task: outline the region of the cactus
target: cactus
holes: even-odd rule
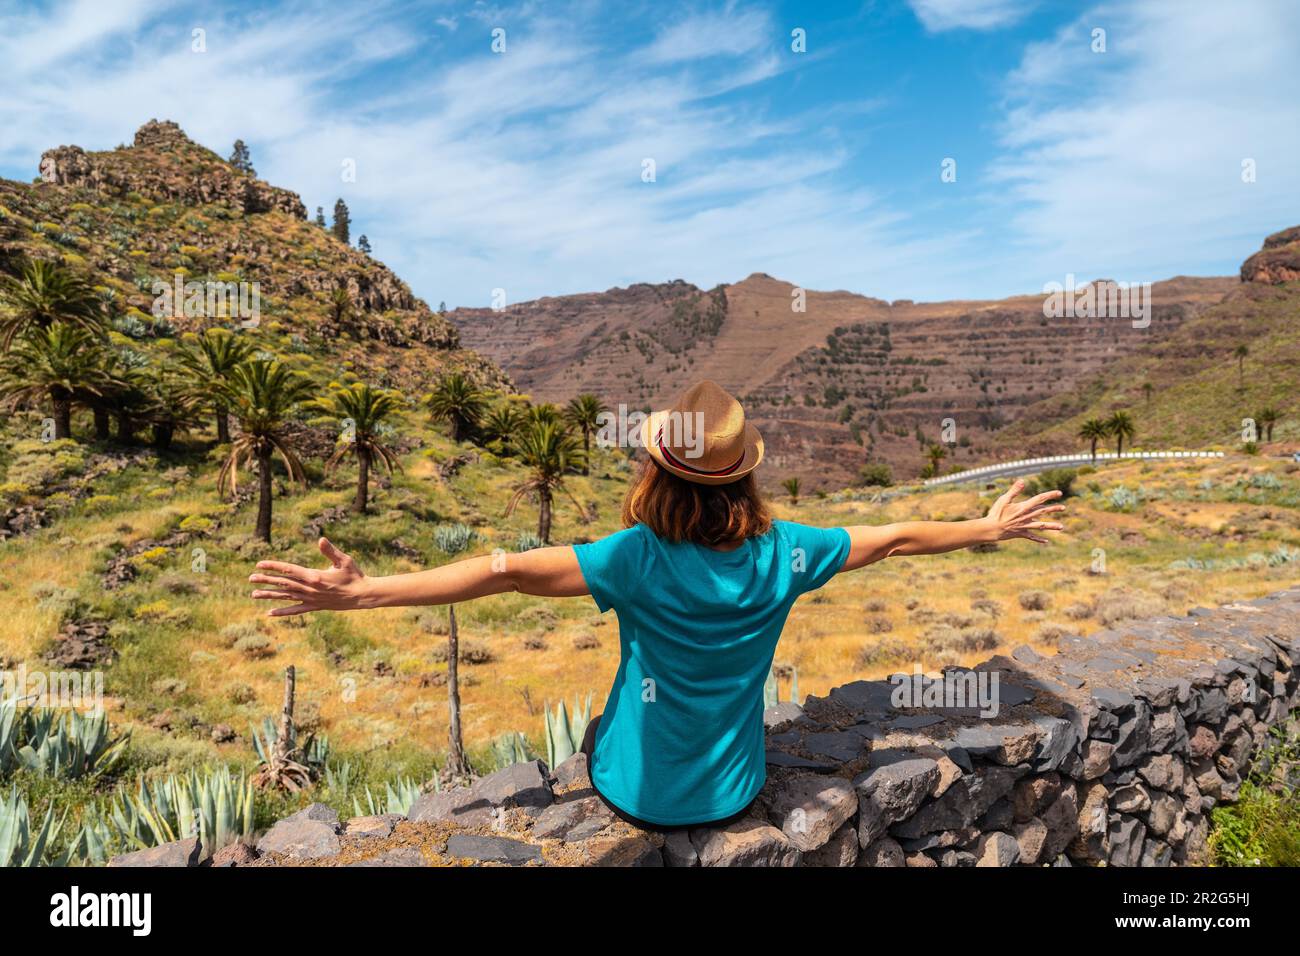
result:
[[[550,710],[545,710],[545,732],[548,766],[554,768],[578,751],[590,722],[592,697],[589,691],[584,705],[576,700],[572,717],[571,718],[564,703],[560,701],[553,714]]]

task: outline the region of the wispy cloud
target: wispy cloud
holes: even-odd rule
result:
[[[1247,16],[1240,7],[1148,1],[1090,9],[1050,39],[1030,46],[1008,83],[1007,110],[1000,135],[1006,151],[992,172],[1008,188],[1004,196],[1018,253],[1051,278],[1066,272],[1151,280],[1181,270],[1235,244],[1245,256],[1264,234],[1291,224],[1297,211],[1294,157],[1300,152],[1300,130],[1293,90],[1277,81],[1300,62],[1300,35],[1285,4],[1255,3]],[[1253,160],[1259,173],[1255,182],[1243,182],[1242,163]],[[1096,43],[1095,29],[1104,29],[1105,52],[1093,52]],[[1142,276],[1124,274],[1126,267],[1144,269]]]
[[[956,29],[987,30],[1007,26],[1018,21],[1031,12],[1035,4],[1032,0],[908,0],[909,5],[926,29],[932,32],[938,32]]]
[[[41,150],[64,142],[109,149],[150,117],[175,119],[197,140],[224,153],[237,137],[251,144],[259,175],[327,208],[342,195],[379,256],[429,299],[476,306],[504,287],[509,301],[677,277],[708,287],[761,270],[805,285],[919,299],[1028,292],[1065,273],[1144,279],[1205,269],[1227,271],[1269,231],[1300,221],[1295,156],[1300,153],[1300,126],[1289,79],[1300,59],[1300,34],[1284,4],[1260,0],[1246,16],[1233,6],[1146,1],[1091,7],[1046,35],[1028,21],[1009,27],[1025,4],[913,0],[927,30],[1008,28],[998,41],[1024,49],[1000,75],[976,76],[969,60],[950,65],[953,44],[923,34],[908,16],[891,18],[912,45],[894,73],[872,75],[855,34],[860,25],[809,22],[810,53],[790,51],[789,23],[755,5],[702,5],[668,18],[647,4],[620,8],[620,20],[590,1],[502,6],[456,0],[415,6],[399,0],[343,5],[307,0],[266,8],[194,8],[135,0],[109,4],[71,1],[0,16],[0,61],[6,62],[6,95],[0,99],[0,168],[34,176]],[[947,100],[980,81],[989,93],[957,130]],[[962,157],[960,184],[941,185],[937,165],[950,148]],[[1258,164],[1258,182],[1242,184],[1239,164],[1248,157]],[[507,29],[506,53],[491,52],[491,29]],[[1092,53],[1092,29],[1106,28],[1107,53]],[[194,28],[205,30],[207,53],[191,51]],[[344,160],[356,161],[356,182],[341,179]],[[926,61],[929,43],[945,49]]]

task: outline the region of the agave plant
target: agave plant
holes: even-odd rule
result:
[[[89,809],[83,817],[80,838],[87,861],[101,864],[117,852],[151,847],[196,835],[201,839],[201,857],[207,858],[223,847],[252,837],[254,820],[254,787],[251,779],[241,772],[236,776],[225,766],[203,775],[192,769],[188,775],[172,775],[146,783],[142,777],[138,782],[136,793],[120,793],[103,809]]]
[[[764,707],[768,708],[780,703],[780,690],[778,680],[774,670],[770,670],[764,685]],[[797,668],[791,667],[790,702],[799,703],[798,680]]]
[[[20,708],[17,700],[13,698],[0,699],[0,774],[7,774],[17,766],[19,761],[18,754],[20,735],[26,722],[30,707]]]
[[[477,533],[465,524],[450,524],[438,525],[434,530],[434,537],[435,545],[446,554],[455,555],[467,549],[478,537]]]
[[[24,730],[28,743],[17,751],[18,762],[24,768],[48,777],[71,779],[97,776],[113,766],[123,754],[129,738],[129,733],[110,739],[107,713],[84,715],[72,710],[56,719],[53,711],[43,710],[28,716]]]
[[[592,697],[590,691],[584,704],[575,699],[572,717],[561,700],[553,713],[549,710],[545,710],[545,730],[548,766],[554,768],[577,752],[581,745],[590,721]]]
[[[48,809],[42,823],[37,827],[33,827],[27,803],[14,786],[7,797],[0,799],[0,867],[33,867],[46,863],[57,866],[66,866],[72,849],[66,850],[56,858],[50,858],[49,849],[56,843],[65,818],[55,822],[53,805]]]
[[[296,736],[291,727],[288,751],[292,758],[287,765],[289,776],[298,786],[288,788],[295,791],[309,785],[311,779],[327,768],[330,746],[328,738],[309,734],[301,746],[297,745]],[[266,717],[260,730],[256,725],[250,725],[250,736],[259,767],[264,769],[275,765],[277,742],[279,735],[275,719]]]
[[[354,797],[353,803],[355,815],[359,816],[363,815],[398,814],[405,816],[416,799],[421,793],[420,785],[410,778],[402,777],[385,783],[385,795],[382,802],[376,800],[368,785],[364,788],[365,810],[359,799]]]
[[[529,761],[535,757],[523,735],[517,732],[503,734],[493,744],[494,768],[499,770],[517,763]]]

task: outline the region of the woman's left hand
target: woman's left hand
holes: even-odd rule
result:
[[[1016,538],[1024,538],[1043,544],[1050,542],[1038,532],[1056,532],[1064,530],[1064,526],[1058,522],[1042,520],[1045,515],[1066,510],[1064,505],[1053,505],[1048,503],[1062,497],[1062,491],[1054,490],[1037,495],[1023,502],[1015,502],[1015,498],[1023,490],[1025,482],[1021,479],[1016,479],[1008,490],[994,502],[985,520],[991,525],[994,541]]]

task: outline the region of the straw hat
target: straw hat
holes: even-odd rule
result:
[[[653,459],[666,470],[688,481],[711,486],[732,483],[746,476],[758,466],[764,456],[764,443],[757,429],[747,423],[742,405],[715,382],[704,380],[686,390],[671,408],[652,412],[642,425],[640,442]]]

